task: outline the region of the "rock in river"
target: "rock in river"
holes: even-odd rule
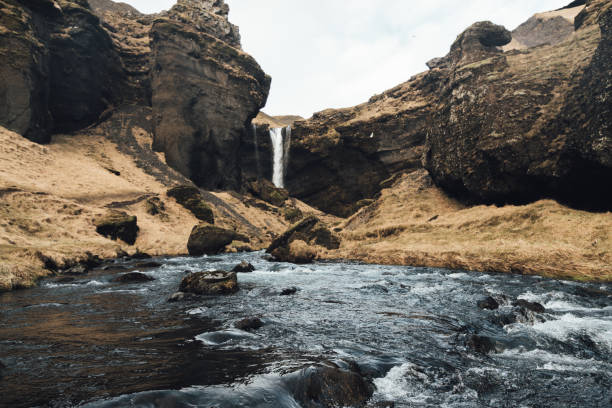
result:
[[[229,294],[237,292],[239,290],[236,272],[216,271],[210,272],[199,272],[191,274],[185,277],[181,282],[179,289],[180,292],[189,293],[193,293],[199,295],[210,295]]]
[[[224,250],[226,246],[234,241],[248,242],[248,238],[241,235],[233,231],[214,226],[206,223],[201,223],[193,228],[187,245],[189,253],[191,256],[212,255],[220,253]]]
[[[255,267],[253,265],[246,261],[242,261],[242,262],[234,267],[232,271],[234,272],[241,273],[249,273],[255,271]]]
[[[154,278],[145,274],[137,272],[133,272],[125,274],[120,276],[113,279],[112,282],[125,283],[140,283],[147,282],[155,280]]]

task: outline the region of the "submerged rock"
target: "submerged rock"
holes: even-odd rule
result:
[[[170,296],[167,301],[171,303],[179,302],[188,301],[194,300],[198,298],[198,296],[192,293],[178,292],[176,292]]]
[[[143,273],[135,272],[124,274],[120,276],[113,279],[112,282],[125,283],[139,283],[150,282],[156,279]]]
[[[539,303],[535,302],[530,302],[523,299],[519,299],[514,302],[513,301],[513,306],[515,306],[532,311],[533,312],[539,313],[543,313],[546,311],[545,310],[544,306]]]
[[[232,272],[241,273],[249,273],[255,271],[255,267],[251,264],[246,261],[242,261],[241,263],[237,265],[233,268]]]
[[[150,262],[145,262],[139,263],[134,266],[137,268],[158,268],[162,266],[162,264],[158,262],[152,261]]]
[[[493,340],[485,336],[480,336],[475,334],[468,337],[466,341],[466,346],[471,349],[479,353],[486,354],[496,350],[495,344]]]
[[[234,324],[234,325],[237,329],[250,332],[256,330],[260,328],[264,325],[263,321],[259,318],[254,317],[256,318],[246,318],[239,321]]]
[[[495,310],[499,308],[499,304],[493,297],[489,296],[483,299],[482,299],[477,302],[477,306],[481,309]]]
[[[241,235],[233,231],[210,225],[211,224],[201,223],[192,229],[187,246],[190,255],[195,256],[220,254],[232,241],[248,241],[248,238]]]
[[[180,282],[179,292],[192,293],[199,295],[212,295],[229,294],[237,292],[239,288],[237,280],[237,276],[235,272],[217,271],[211,272],[199,272],[193,273],[187,276]]]
[[[95,220],[96,232],[104,236],[113,240],[120,239],[132,246],[135,243],[139,229],[137,225],[137,217],[128,215],[127,213],[119,211],[112,211]]]
[[[289,374],[286,379],[286,385],[295,399],[303,408],[338,407],[363,407],[373,394],[375,388],[372,382],[364,377],[355,363],[349,363],[341,367],[333,363],[329,363],[325,365],[305,368],[296,373]]]
[[[298,289],[297,287],[292,287],[290,288],[286,288],[281,291],[280,296],[288,296],[293,295],[297,293]]]

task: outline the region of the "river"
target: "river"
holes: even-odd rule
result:
[[[161,268],[134,268],[135,260],[94,271],[71,282],[43,281],[37,288],[0,294],[1,407],[53,406],[120,407],[304,407],[287,382],[291,375],[312,364],[356,364],[360,372],[375,388],[367,406],[428,407],[612,407],[612,285],[565,282],[536,277],[353,263],[319,263],[302,266],[265,261],[260,253],[194,258],[160,258]],[[257,271],[238,275],[240,290],[237,294],[181,303],[166,302],[188,271],[229,269],[244,260],[253,264]],[[150,283],[121,284],[110,281],[125,267],[142,271],[156,279]],[[264,324],[259,330],[248,332],[234,328],[235,321],[258,316]],[[516,298],[543,304],[545,312],[538,313],[512,306]],[[496,310],[481,310],[476,302],[490,295],[502,305]],[[282,289],[298,288],[294,295],[280,296]],[[474,339],[486,339],[484,350]]]

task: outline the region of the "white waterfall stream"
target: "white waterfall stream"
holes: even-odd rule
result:
[[[285,128],[270,128],[270,135],[273,151],[273,174],[272,181],[275,186],[279,188],[284,188],[284,178],[289,156],[290,145],[291,141],[291,127],[289,126]]]

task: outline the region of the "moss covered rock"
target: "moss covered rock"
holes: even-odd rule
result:
[[[188,250],[190,255],[195,256],[218,254],[224,251],[226,246],[235,241],[248,242],[249,238],[233,231],[214,226],[206,223],[201,223],[193,228],[188,241]]]
[[[273,185],[269,180],[261,179],[248,183],[247,187],[250,193],[264,201],[278,207],[282,206],[289,197],[289,194],[287,190],[278,188]]]
[[[302,219],[304,215],[300,209],[295,207],[285,207],[282,212],[283,216],[286,220],[290,222],[295,223],[301,219]]]
[[[95,220],[96,232],[104,236],[113,240],[119,239],[131,245],[135,244],[139,229],[137,225],[137,217],[128,215],[127,213],[119,211],[112,211]]]
[[[200,220],[214,225],[214,215],[210,206],[204,201],[199,189],[194,186],[184,186],[178,186],[170,189],[166,194],[170,197],[175,198],[178,203],[190,211],[194,216]]]
[[[212,272],[201,272],[193,273],[187,276],[182,280],[179,288],[180,292],[187,293],[193,293],[199,295],[214,295],[229,294],[237,292],[239,288],[238,285],[236,272],[214,271]]]

